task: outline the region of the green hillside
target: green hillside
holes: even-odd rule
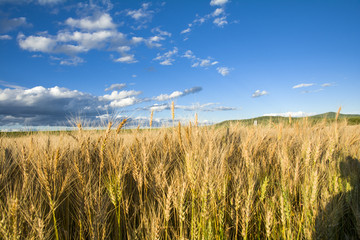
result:
[[[273,116],[261,116],[263,117],[258,117],[249,119],[235,120],[229,120],[221,122],[215,125],[219,127],[222,126],[228,127],[231,123],[241,123],[247,125],[253,125],[255,120],[256,122],[257,120],[257,124],[265,125],[270,123],[270,122],[274,123],[278,123],[282,122],[285,123],[289,123],[289,118],[287,117]],[[335,121],[336,113],[337,112],[328,112],[326,113],[320,114],[308,117],[308,121],[312,123],[318,123],[318,122],[326,120],[327,122],[331,122]],[[350,114],[340,114],[339,117],[340,120],[345,120],[347,121],[349,125],[355,125],[360,124],[360,115]],[[292,118],[292,122],[302,121],[306,118],[303,117],[298,117],[300,118]]]

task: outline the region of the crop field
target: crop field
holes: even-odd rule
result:
[[[78,131],[53,134],[42,133],[14,136],[0,135],[0,239],[200,239],[358,239],[360,235],[360,125],[347,125],[345,120],[331,122],[323,121],[312,123],[302,120],[286,124],[276,123],[255,126],[231,123],[226,127],[179,125],[170,128],[139,130],[124,130],[110,123],[107,131],[84,131],[79,124]]]

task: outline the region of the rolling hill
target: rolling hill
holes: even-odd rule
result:
[[[252,125],[256,120],[258,125],[259,124],[268,124],[269,122],[276,123],[282,122],[286,123],[290,122],[288,117],[274,116],[262,116],[260,117],[252,118],[248,119],[234,120],[227,120],[216,124],[217,127],[223,126],[227,127],[228,126],[232,123],[239,123]],[[311,116],[308,117],[308,120],[313,123],[314,123],[325,120],[328,122],[330,122],[334,121],[336,116],[336,112],[329,112],[325,113]],[[348,124],[351,125],[355,125],[360,124],[360,115],[356,114],[340,114],[339,117],[340,120],[347,120]],[[294,118],[293,116],[292,121],[295,121],[294,122],[303,120],[306,117],[302,117]]]

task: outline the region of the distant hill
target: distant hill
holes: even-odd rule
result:
[[[288,117],[274,116],[260,116],[262,117],[250,118],[252,119],[232,120],[227,120],[216,124],[217,127],[223,126],[227,127],[228,126],[232,123],[236,123],[238,122],[247,125],[253,125],[256,120],[258,125],[259,124],[267,124],[270,122],[277,123],[282,122],[286,123],[290,122]],[[326,118],[326,121],[330,122],[334,121],[337,113],[335,112],[329,112],[325,113],[311,116],[308,117],[308,120],[314,123],[321,121],[325,120]],[[355,125],[360,124],[360,115],[356,114],[340,114],[338,118],[342,120],[346,119],[349,125]],[[305,117],[300,117],[294,118],[293,116],[292,121],[295,121],[294,122],[303,120],[304,118]]]

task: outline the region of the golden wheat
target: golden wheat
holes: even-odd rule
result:
[[[0,141],[0,239],[308,239],[315,238],[326,239],[359,238],[360,200],[360,126],[349,126],[340,119],[333,123],[320,122],[314,125],[308,122],[293,121],[293,124],[273,124],[257,126],[231,125],[227,128],[183,126],[179,123],[177,128],[148,131],[120,131],[128,119],[124,119],[114,131],[110,122],[105,131],[84,131],[80,125],[78,132],[54,134],[36,133],[20,137],[2,137]]]

